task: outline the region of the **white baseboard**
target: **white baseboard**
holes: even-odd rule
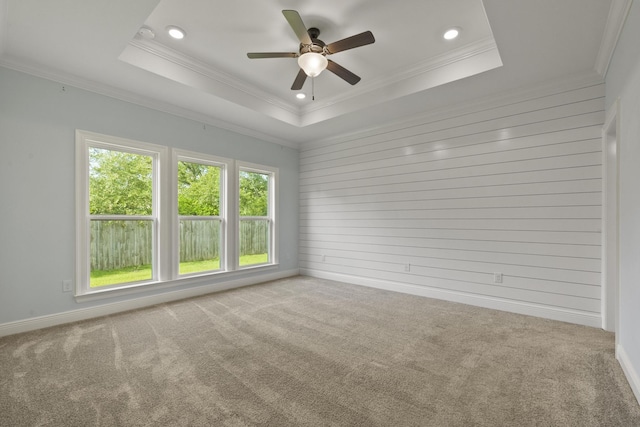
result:
[[[0,337],[26,332],[62,324],[74,322],[132,310],[164,303],[227,290],[261,283],[298,275],[299,269],[283,271],[227,281],[184,289],[172,291],[150,296],[129,299],[124,301],[95,306],[11,322],[0,324]]]
[[[616,348],[616,358],[619,362],[636,398],[640,405],[640,377],[635,369],[622,345],[619,344]]]
[[[374,279],[309,269],[300,269],[300,274],[308,276],[337,281],[426,297],[504,311],[550,319],[599,328],[603,325],[601,315],[578,311],[514,301],[493,297],[477,295],[422,286]]]

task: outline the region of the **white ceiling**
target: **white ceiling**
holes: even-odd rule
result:
[[[620,11],[632,0],[405,0],[396,3],[383,0],[322,1],[298,0],[241,0],[0,0],[0,65],[52,79],[290,146],[373,127],[420,113],[543,82],[574,75],[604,73],[621,24]],[[283,16],[282,9],[297,9],[307,27],[318,27],[326,44],[368,30],[373,31],[376,43],[331,55],[331,59],[363,78],[353,87],[326,70],[315,79],[315,99],[297,100],[290,88],[298,70],[295,58],[247,59],[246,52],[297,52],[299,42]],[[166,25],[177,25],[187,31],[187,38],[177,42],[165,34]],[[461,37],[450,43],[440,36],[450,26],[462,27]],[[151,40],[141,37],[137,31],[144,25],[152,29],[157,37]],[[308,78],[302,91],[310,95],[312,81]]]

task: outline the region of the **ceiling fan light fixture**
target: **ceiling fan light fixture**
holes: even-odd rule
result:
[[[301,90],[307,78],[312,77],[312,100],[313,98],[313,78],[319,75],[325,68],[349,84],[354,85],[361,81],[360,77],[333,61],[328,60],[326,56],[374,43],[375,39],[371,31],[367,31],[327,44],[318,38],[320,31],[317,27],[307,28],[298,12],[294,10],[283,10],[282,12],[296,36],[300,41],[298,52],[247,52],[248,59],[277,58],[298,58],[299,68],[291,89],[295,91]]]
[[[301,55],[298,59],[298,63],[301,69],[304,70],[305,74],[310,77],[315,77],[319,75],[327,66],[328,62],[327,58],[323,55],[315,52],[308,52]]]
[[[306,94],[304,93],[297,93],[296,96],[296,98],[301,100],[306,98]]]

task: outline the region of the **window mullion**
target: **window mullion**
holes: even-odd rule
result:
[[[230,169],[227,174],[226,187],[227,196],[226,211],[226,216],[227,220],[225,238],[226,236],[226,245],[227,249],[225,262],[228,270],[238,270],[238,257],[239,253],[238,249],[239,231],[239,192],[238,188],[239,170],[237,162],[233,161],[229,166]]]
[[[157,170],[155,175],[154,190],[155,209],[154,214],[156,221],[157,232],[156,245],[154,253],[157,257],[157,280],[162,281],[171,280],[175,278],[175,273],[173,270],[172,255],[172,206],[173,194],[169,190],[171,187],[172,173],[171,162],[168,147],[162,147],[157,156]]]

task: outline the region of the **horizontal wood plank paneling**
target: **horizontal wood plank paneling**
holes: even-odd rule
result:
[[[601,219],[601,208],[597,206],[554,206],[552,207],[540,207],[536,208],[520,207],[473,209],[475,208],[459,209],[430,209],[408,208],[401,210],[369,210],[363,209],[359,211],[307,212],[306,220],[343,220],[352,219],[356,220],[365,219],[476,219],[480,218],[495,219],[522,218],[526,219],[539,218],[543,219],[576,218]]]
[[[368,236],[358,235],[357,244],[377,246],[378,245],[391,249],[396,246],[410,251],[416,248],[425,248],[439,250],[445,250],[449,249],[465,251],[479,251],[490,255],[494,253],[499,255],[506,254],[528,254],[555,257],[566,257],[569,252],[573,257],[599,259],[601,250],[600,245],[576,244],[546,243],[507,241],[459,239],[444,239],[417,237],[379,236]],[[353,236],[342,234],[330,234],[326,233],[313,235],[302,233],[300,237],[302,246],[307,247],[328,248],[342,247],[354,241]]]
[[[350,229],[334,227],[301,227],[301,233],[306,233],[313,236],[328,234],[336,234],[350,236],[355,239],[364,236],[382,236],[460,240],[497,241],[571,244],[576,245],[601,245],[600,233],[571,232],[525,231],[519,230],[515,231],[509,230],[465,230],[443,229],[375,228],[354,228]]]
[[[579,179],[600,179],[602,171],[600,165],[592,165],[549,169],[545,169],[545,173],[541,175],[540,170],[513,172],[505,172],[497,171],[496,165],[492,165],[492,173],[468,175],[469,170],[459,169],[442,177],[433,171],[427,172],[406,173],[376,177],[369,177],[362,179],[353,179],[347,182],[330,180],[323,182],[318,178],[316,184],[302,185],[306,195],[312,195],[320,191],[338,190],[342,188],[360,188],[373,187],[381,189],[398,184],[408,184],[418,182],[428,184],[430,188],[441,188],[474,187],[505,184],[559,181],[565,181]]]
[[[591,315],[600,313],[602,198],[602,151],[600,135],[604,117],[604,85],[597,84],[464,114],[391,127],[326,143],[313,143],[303,147],[300,156],[300,266],[302,270],[380,280],[510,301]],[[503,283],[494,283],[494,272],[503,274]]]
[[[594,85],[585,88],[563,92],[557,94],[514,103],[485,110],[461,115],[452,115],[452,117],[423,123],[396,126],[389,129],[383,129],[376,132],[344,139],[338,142],[330,143],[320,142],[303,147],[304,151],[300,155],[301,159],[316,158],[324,153],[339,152],[355,147],[363,146],[372,147],[381,141],[404,140],[412,136],[448,129],[462,129],[486,121],[506,118],[523,113],[529,112],[564,104],[569,105],[575,102],[602,98],[604,93],[603,85]],[[566,126],[570,127],[574,123],[570,120],[564,120]],[[548,125],[552,126],[553,120],[549,120]]]
[[[436,169],[447,169],[467,167],[481,165],[498,165],[511,162],[592,153],[598,153],[599,139],[581,141],[515,150],[499,150],[489,153],[465,155],[462,149],[453,149],[421,154],[410,154],[401,158],[383,159],[366,163],[359,163],[352,165],[332,167],[331,166],[301,174],[301,179],[317,178],[325,176],[335,176],[339,174],[353,174],[350,178],[378,176],[381,171],[383,175],[391,175],[399,167],[403,168],[405,174],[411,172],[418,172],[428,166],[432,166]]]
[[[335,273],[352,275],[372,279],[395,281],[414,285],[425,286],[453,291],[485,296],[501,298],[518,302],[524,302],[581,311],[588,313],[598,313],[600,309],[600,303],[599,299],[584,297],[577,297],[560,293],[556,293],[533,290],[524,290],[509,284],[495,284],[491,283],[492,275],[480,273],[475,274],[469,273],[462,277],[461,273],[444,276],[431,275],[419,269],[413,273],[396,272],[376,263],[353,263],[348,260],[336,260],[335,264],[329,264],[327,270]]]
[[[426,210],[443,209],[470,209],[536,207],[589,206],[598,205],[601,201],[601,195],[599,191],[586,193],[527,195],[503,197],[477,197],[461,199],[443,199],[395,201],[391,204],[386,204],[379,200],[371,202],[352,202],[348,200],[343,200],[339,203],[330,204],[330,200],[318,199],[308,199],[300,208],[302,212],[362,211],[371,210],[381,211],[386,209],[391,210],[416,209]]]
[[[400,264],[409,263],[415,264],[423,261],[430,264],[446,265],[451,261],[455,261],[457,266],[461,266],[457,262],[473,261],[484,263],[497,263],[507,265],[541,267],[568,270],[576,270],[594,272],[600,272],[601,266],[598,258],[538,255],[537,254],[501,253],[498,258],[495,252],[462,250],[440,249],[428,248],[362,244],[358,243],[343,243],[340,249],[335,249],[331,243],[323,242],[317,242],[313,247],[301,245],[301,253],[312,255],[335,257],[348,257],[353,254],[383,261],[393,261]]]

